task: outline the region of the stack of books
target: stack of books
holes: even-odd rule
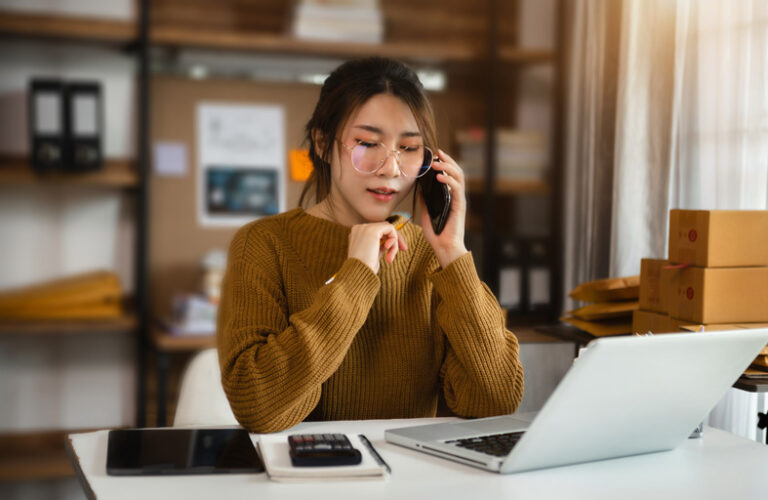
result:
[[[568,312],[560,320],[596,336],[602,336],[627,334],[632,332],[632,314],[638,307],[639,284],[640,276],[625,277],[593,281],[582,284],[573,289],[569,296],[576,300],[590,303],[585,306]]]
[[[378,0],[299,0],[295,8],[292,26],[293,37],[307,39],[347,42],[380,43],[383,39],[384,33],[384,19],[378,4]]]

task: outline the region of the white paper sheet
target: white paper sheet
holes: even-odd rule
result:
[[[279,213],[285,211],[285,148],[284,111],[282,107],[274,105],[263,105],[203,102],[198,105],[197,113],[198,145],[198,216],[201,226],[239,226],[263,216]]]

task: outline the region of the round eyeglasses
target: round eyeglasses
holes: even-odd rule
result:
[[[342,146],[350,152],[353,167],[362,174],[373,174],[382,167],[391,154],[395,154],[395,158],[401,174],[406,177],[418,178],[424,175],[431,167],[432,162],[437,159],[429,148],[422,145],[402,148],[398,150],[390,150],[382,143],[369,142],[357,140],[353,146],[349,146],[339,141]]]

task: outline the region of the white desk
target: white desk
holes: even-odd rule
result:
[[[292,499],[403,499],[416,498],[430,500],[512,498],[516,500],[556,498],[623,499],[768,499],[768,447],[713,428],[705,428],[702,439],[689,440],[679,448],[672,451],[509,475],[501,475],[466,466],[387,443],[382,438],[384,429],[451,419],[399,420],[302,423],[286,432],[341,432],[366,434],[394,472],[388,481],[375,481],[293,484],[270,482],[265,474],[143,477],[111,477],[106,474],[107,431],[70,435],[71,448],[79,463],[86,492],[100,499],[238,499],[259,500],[267,498]]]

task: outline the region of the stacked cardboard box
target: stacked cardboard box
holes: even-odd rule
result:
[[[579,285],[570,293],[570,297],[576,300],[591,303],[583,307],[568,312],[561,320],[596,336],[617,335],[631,333],[632,325],[632,313],[638,308],[639,276],[628,277],[600,280],[590,282]]]
[[[768,326],[768,211],[671,210],[670,215],[669,259],[643,259],[641,263],[639,309],[633,316],[633,330],[640,332],[650,331],[654,332],[748,328]]]
[[[665,272],[665,268],[671,268],[672,264],[668,260],[662,259],[642,259],[641,264],[639,298],[639,309],[633,313],[632,331],[638,333],[667,333],[684,331],[682,326],[688,323],[674,318],[669,315],[668,295],[671,286],[667,281],[671,276],[670,272]]]

